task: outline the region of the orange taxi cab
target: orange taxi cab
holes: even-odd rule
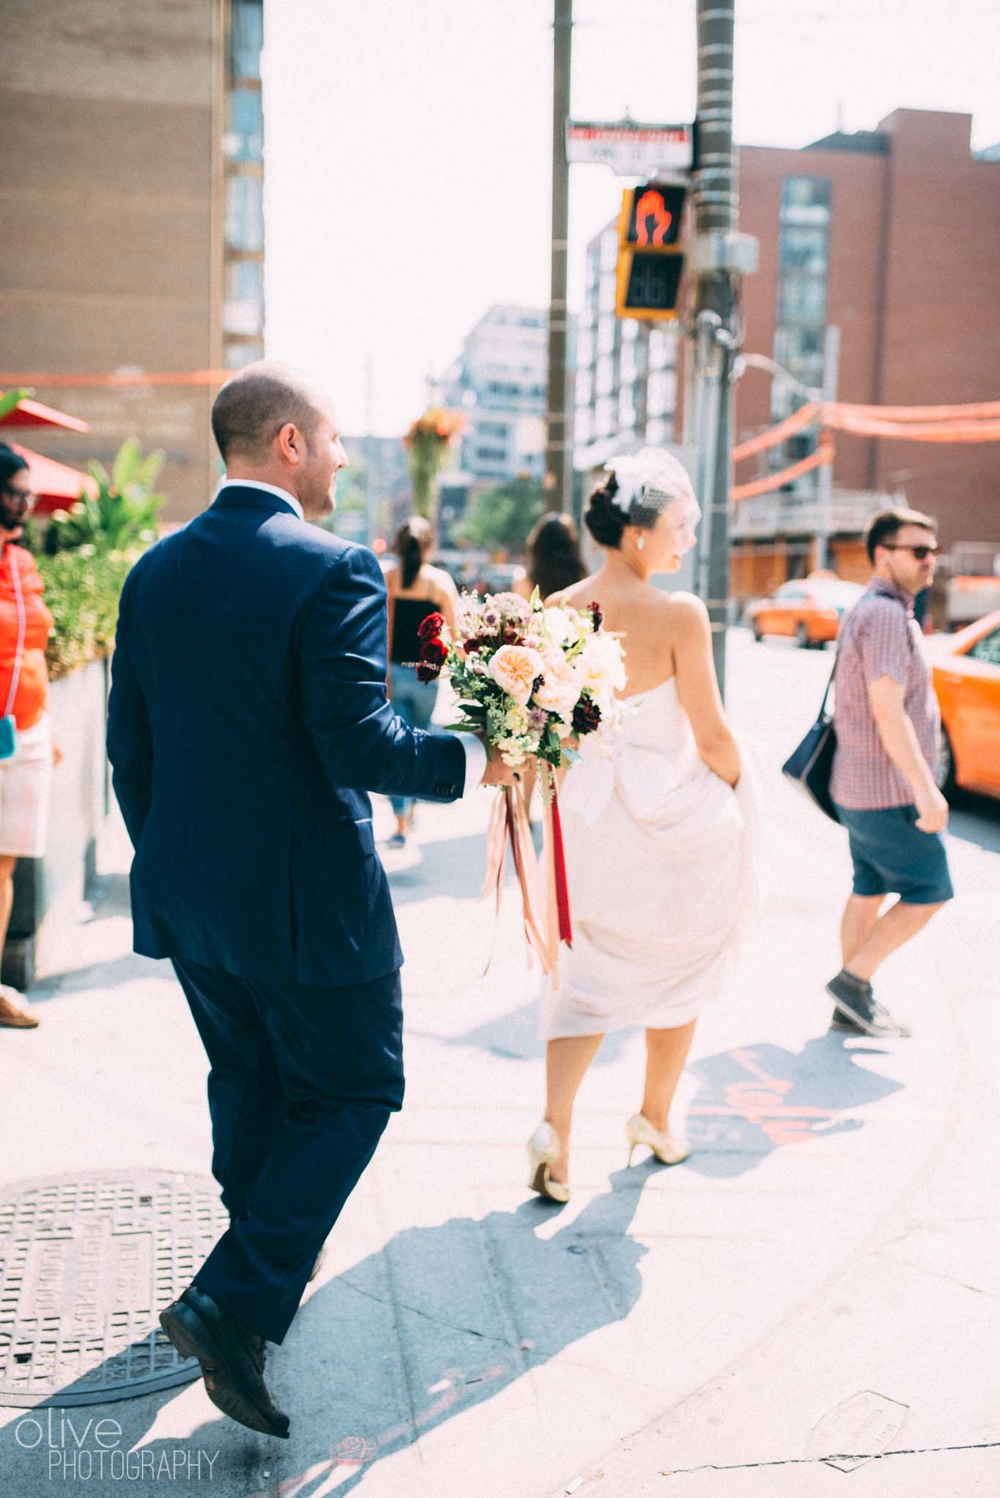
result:
[[[948,640],[947,650],[932,662],[932,678],[942,717],[942,745],[938,781],[946,796],[957,788],[1000,797],[1000,610],[971,625]]]
[[[752,604],[748,611],[748,622],[758,643],[766,635],[794,637],[802,648],[820,647],[828,641],[836,640],[842,619],[865,590],[857,584],[845,581],[829,572],[782,584],[771,597]]]

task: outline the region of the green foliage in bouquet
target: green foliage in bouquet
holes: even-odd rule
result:
[[[44,548],[48,556],[87,546],[103,552],[122,552],[132,548],[142,549],[156,539],[158,517],[166,496],[153,490],[165,458],[164,452],[155,451],[144,456],[139,442],[134,437],[126,439],[115,458],[110,475],[101,463],[92,460],[89,467],[97,486],[97,496],[84,494],[67,510],[53,512],[45,535]]]

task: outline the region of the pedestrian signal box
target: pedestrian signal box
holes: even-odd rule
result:
[[[656,320],[676,317],[680,281],[685,257],[679,239],[687,188],[681,185],[650,182],[624,191],[619,222],[619,244],[616,281],[616,316]]]

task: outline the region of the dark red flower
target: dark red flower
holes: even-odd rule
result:
[[[591,697],[581,697],[574,708],[572,718],[572,729],[579,734],[585,734],[593,732],[599,727],[601,720],[601,711],[599,706]]]
[[[423,641],[419,655],[419,663],[433,665],[439,669],[446,659],[448,652],[444,642],[439,638],[433,638]]]
[[[416,667],[416,674],[418,681],[426,683],[437,680],[440,674],[441,666],[430,662],[420,661]]]
[[[438,611],[426,616],[418,628],[418,636],[421,642],[440,637],[441,632],[445,622],[443,617]]]
[[[603,613],[598,602],[593,602],[589,605],[589,609],[592,614],[594,627],[595,631],[599,630],[603,621]]]
[[[503,640],[506,645],[519,645],[523,643],[523,635],[515,626],[508,625],[503,632]]]

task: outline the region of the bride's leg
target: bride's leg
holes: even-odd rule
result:
[[[693,1020],[683,1026],[666,1029],[650,1029],[646,1030],[647,1060],[643,1101],[641,1112],[658,1131],[668,1129],[670,1111],[678,1083],[683,1072],[697,1022]]]
[[[588,1036],[559,1038],[548,1041],[546,1057],[546,1082],[547,1096],[545,1118],[551,1125],[563,1146],[563,1152],[551,1168],[551,1179],[561,1182],[568,1181],[568,1159],[573,1107],[578,1088],[603,1039],[603,1033]]]

